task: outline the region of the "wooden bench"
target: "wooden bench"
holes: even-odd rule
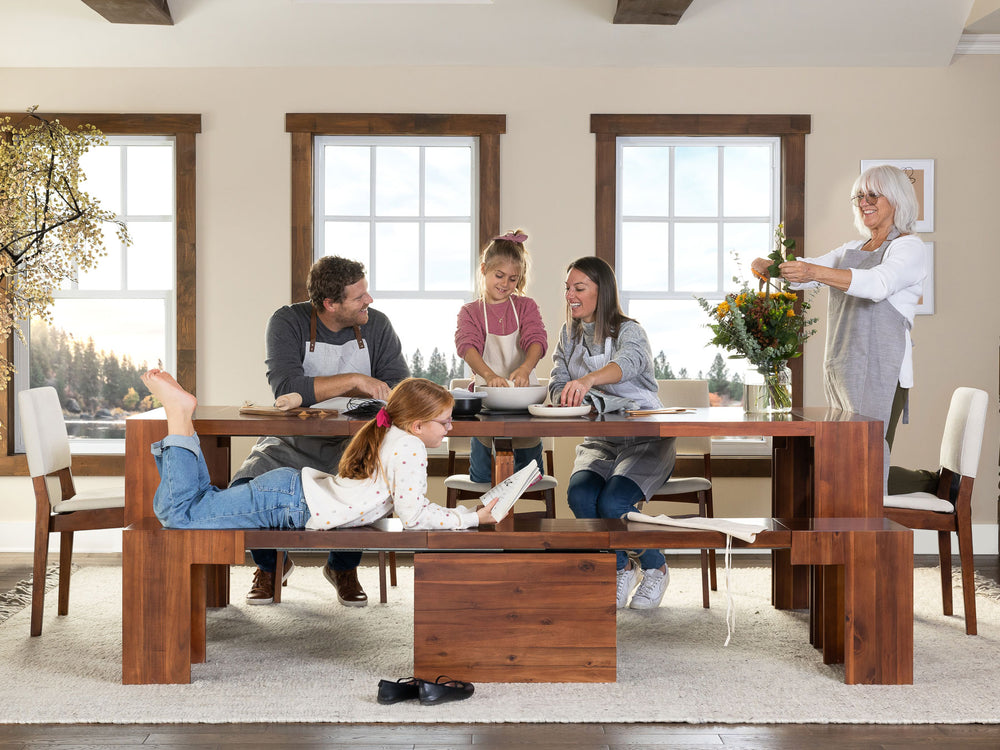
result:
[[[726,547],[726,535],[713,531],[654,526],[613,520],[555,519],[516,519],[514,527],[460,532],[382,531],[369,528],[317,531],[163,529],[155,519],[144,519],[126,528],[123,535],[123,684],[190,683],[191,664],[206,661],[206,601],[228,602],[228,590],[208,591],[209,580],[228,587],[228,576],[208,575],[213,566],[243,564],[247,548],[414,551],[414,675],[431,680],[446,672],[476,682],[613,682],[616,678],[615,550],[640,548],[689,549]],[[733,547],[788,550],[793,565],[830,566],[843,577],[842,597],[822,593],[823,574],[813,576],[820,606],[814,607],[809,636],[827,663],[844,662],[846,683],[911,684],[913,649],[913,572],[912,531],[885,519],[833,519],[800,520],[764,519],[768,526],[751,545],[734,539]]]

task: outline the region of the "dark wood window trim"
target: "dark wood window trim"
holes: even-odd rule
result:
[[[479,245],[483,246],[499,232],[500,211],[499,190],[500,160],[499,152],[500,136],[505,133],[506,115],[392,114],[325,114],[287,113],[285,131],[291,134],[291,302],[306,299],[306,276],[313,262],[314,242],[313,189],[314,137],[324,135],[412,135],[435,136],[473,136],[479,139]]]
[[[201,114],[113,114],[39,113],[47,119],[59,119],[63,125],[72,130],[82,124],[92,124],[108,136],[129,135],[162,135],[175,137],[176,261],[176,310],[177,380],[190,391],[196,394],[196,160],[195,137],[201,130]],[[13,424],[14,402],[12,390],[9,386],[0,391],[0,413],[4,418],[4,428],[0,433],[0,475],[28,475],[24,454],[13,454],[12,434],[5,426]],[[73,459],[74,474],[81,476],[115,476],[124,474],[124,457],[119,455],[77,455]],[[25,113],[0,112],[0,117],[8,116],[16,123]],[[7,357],[13,357],[13,341],[6,341]]]
[[[779,137],[781,142],[781,219],[784,223],[786,235],[795,242],[801,254],[804,243],[805,136],[811,131],[811,115],[720,115],[664,114],[658,115],[592,114],[590,131],[596,135],[595,254],[615,267],[616,169],[616,138],[627,136],[738,136]],[[802,406],[803,356],[790,360],[793,379],[793,402],[795,406]]]

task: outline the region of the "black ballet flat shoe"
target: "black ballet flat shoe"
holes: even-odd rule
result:
[[[397,681],[380,680],[378,686],[377,703],[385,705],[394,704],[405,700],[416,699],[420,696],[420,690],[425,682],[408,676]]]
[[[419,687],[419,700],[422,705],[434,705],[447,702],[468,699],[474,692],[474,684],[451,679],[441,674],[434,683],[421,681]]]

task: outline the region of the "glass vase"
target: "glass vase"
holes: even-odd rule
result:
[[[785,360],[770,364],[762,365],[748,371],[744,383],[743,408],[746,413],[783,414],[791,411],[792,395],[791,372]]]

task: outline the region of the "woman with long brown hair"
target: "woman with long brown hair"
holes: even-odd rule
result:
[[[561,329],[549,385],[551,401],[567,407],[589,404],[601,413],[636,408],[660,408],[650,343],[642,325],[622,313],[614,271],[605,261],[589,255],[568,265],[566,281],[567,322]],[[567,491],[569,505],[578,518],[619,518],[660,487],[673,470],[676,453],[674,438],[588,437],[576,448],[576,458]],[[659,550],[639,550],[640,573],[624,551],[617,552],[617,606],[644,609],[659,607],[669,580],[665,557]]]

